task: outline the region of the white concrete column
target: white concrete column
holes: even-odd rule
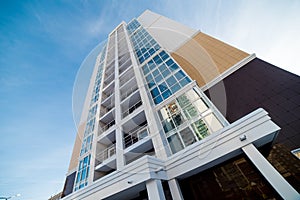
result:
[[[121,124],[121,117],[122,113],[121,109],[120,94],[119,74],[119,70],[118,51],[118,38],[117,29],[116,27],[115,34],[115,69],[114,74],[115,72],[115,91],[114,89],[115,95],[115,114],[116,134],[116,157],[117,169],[119,170],[123,168],[125,164],[124,154],[123,135]]]
[[[147,180],[146,185],[147,191],[149,200],[165,200],[164,190],[163,189],[162,185],[161,180],[155,179],[153,179],[148,181]]]
[[[177,180],[176,179],[172,179],[168,181],[169,186],[172,197],[175,200],[183,200],[183,198],[180,187]]]
[[[249,144],[241,149],[243,150],[243,151],[258,169],[260,172],[272,186],[279,194],[283,199],[287,199],[292,200],[300,199],[300,195],[280,174],[263,156],[256,148],[253,144]]]

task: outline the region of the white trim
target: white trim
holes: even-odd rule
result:
[[[287,199],[291,200],[295,199],[300,199],[300,195],[280,174],[261,154],[255,147],[252,143],[248,145],[243,147],[242,149],[247,156],[258,169],[260,172],[272,186],[279,194],[283,199]]]
[[[250,55],[237,63],[228,69],[218,76],[216,77],[211,81],[205,85],[201,87],[201,90],[204,91],[210,88],[227,77],[251,61],[256,58],[256,55],[254,53]]]

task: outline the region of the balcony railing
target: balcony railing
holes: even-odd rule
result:
[[[138,129],[131,132],[124,138],[124,147],[126,148],[143,139],[148,136],[148,133],[147,124],[139,128]]]
[[[135,86],[131,88],[125,92],[121,95],[121,101],[122,101],[136,91],[137,91],[138,87],[136,84]]]
[[[96,165],[98,165],[107,159],[115,155],[116,153],[116,146],[117,145],[113,144],[112,145],[108,147],[96,155]]]
[[[124,118],[130,114],[135,110],[142,105],[142,101],[141,100],[139,101],[128,109],[122,113],[122,117]]]
[[[103,126],[100,125],[99,134],[97,135],[100,135],[101,134],[107,130],[111,127],[115,125],[115,120],[112,120],[112,121]]]
[[[114,103],[109,104],[111,105],[105,106],[101,106],[100,109],[100,118],[104,116],[105,114],[109,112],[115,107],[114,104]]]

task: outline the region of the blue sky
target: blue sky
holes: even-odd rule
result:
[[[300,50],[300,14],[300,1],[225,1],[197,0],[193,1],[167,0],[163,1],[153,0],[73,1],[69,0],[53,1],[0,0],[0,132],[1,136],[0,157],[0,196],[13,195],[21,192],[22,196],[14,199],[35,200],[46,199],[62,189],[70,158],[76,131],[72,113],[72,96],[73,86],[77,72],[83,60],[97,44],[106,39],[108,33],[123,20],[128,22],[134,17],[139,16],[145,9],[149,9],[218,38],[249,53],[256,53],[258,57],[300,75],[300,61],[298,57]]]

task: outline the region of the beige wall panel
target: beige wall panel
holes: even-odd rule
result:
[[[75,170],[73,169],[77,170],[79,154],[80,154],[82,140],[86,123],[83,123],[79,126],[75,141],[71,158],[68,170],[68,172]]]
[[[196,80],[199,86],[203,86],[232,66],[248,56],[250,55],[242,51],[223,42],[209,36],[203,33],[199,32],[192,39],[188,41],[171,54],[174,58],[183,68],[189,75],[192,79]]]

